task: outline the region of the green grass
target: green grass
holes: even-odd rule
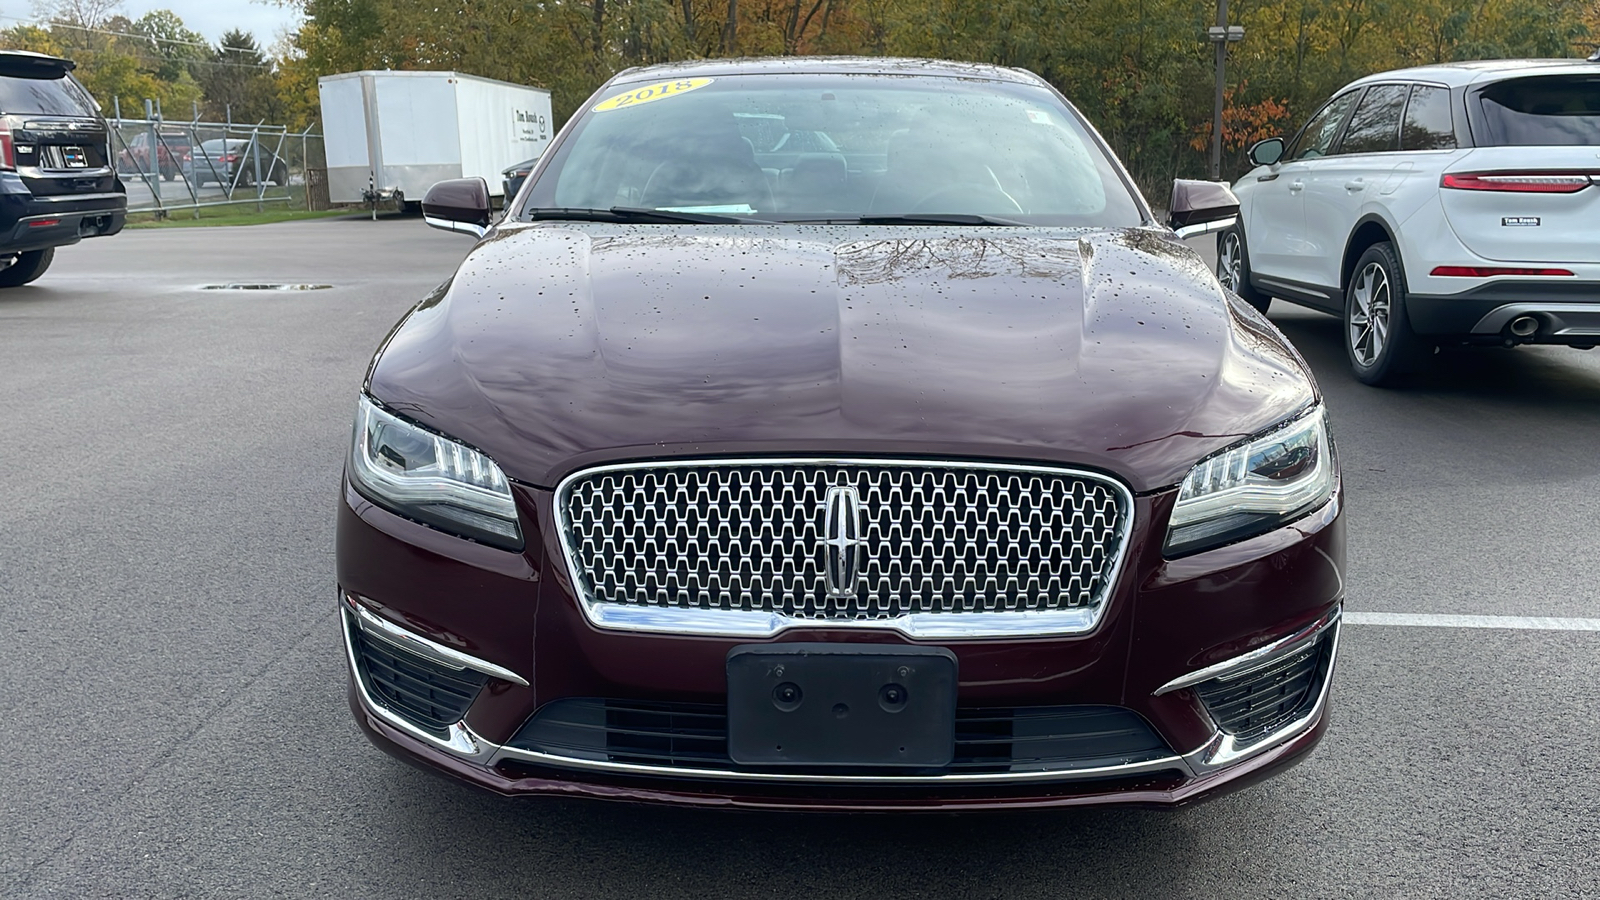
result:
[[[258,212],[253,203],[230,206],[206,207],[199,209],[199,219],[192,208],[175,207],[168,211],[166,218],[158,218],[155,213],[145,212],[129,214],[126,227],[130,229],[151,228],[238,226],[266,224],[363,214],[360,209],[343,209],[324,211],[312,211],[288,208],[281,202],[264,204],[263,211]]]

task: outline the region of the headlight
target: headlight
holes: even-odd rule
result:
[[[1171,557],[1202,551],[1260,534],[1298,517],[1327,501],[1334,488],[1336,476],[1323,408],[1319,406],[1300,417],[1200,462],[1183,481],[1170,521],[1164,554]]]
[[[444,530],[505,549],[520,550],[523,545],[515,504],[505,475],[495,463],[480,452],[391,415],[363,395],[359,404],[348,471],[352,482],[363,495],[394,512]]]

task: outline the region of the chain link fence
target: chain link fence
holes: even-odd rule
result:
[[[109,120],[111,153],[128,193],[128,212],[152,212],[160,215],[191,214],[198,218],[201,208],[253,203],[259,211],[271,207],[310,210],[329,209],[323,137],[308,130],[296,133],[280,125],[116,118]]]

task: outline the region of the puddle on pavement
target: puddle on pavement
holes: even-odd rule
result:
[[[220,291],[304,291],[329,289],[334,286],[329,284],[301,283],[225,283],[202,285],[199,290]]]

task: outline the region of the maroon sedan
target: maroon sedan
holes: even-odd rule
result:
[[[1180,182],[1170,228],[1158,221],[1095,130],[1048,84],[1026,71],[940,62],[817,58],[693,63],[626,71],[607,84],[567,123],[505,219],[493,225],[481,179],[440,183],[423,204],[429,223],[482,238],[450,281],[412,310],[377,351],[360,400],[338,517],[338,590],[355,716],[375,743],[400,757],[507,795],[560,794],[703,805],[821,809],[961,809],[1107,803],[1175,806],[1258,780],[1303,758],[1322,737],[1338,635],[1344,549],[1340,477],[1319,392],[1305,364],[1275,328],[1220,284],[1179,236],[1227,226],[1237,207],[1224,187]],[[751,133],[825,135],[797,153]]]

